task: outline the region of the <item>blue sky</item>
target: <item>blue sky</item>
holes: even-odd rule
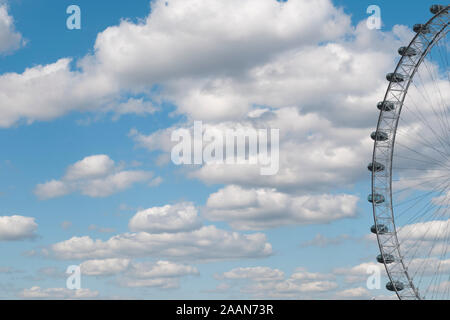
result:
[[[275,61],[280,64],[293,51],[312,50],[329,54],[324,47],[332,43],[344,49],[331,52],[338,56],[348,48],[344,58],[330,55],[328,59],[354,59],[364,67],[371,54],[379,58],[377,71],[369,64],[364,88],[342,87],[338,90],[323,88],[323,98],[312,99],[306,92],[304,97],[292,92],[273,93],[265,100],[245,100],[233,91],[253,91],[248,96],[259,96],[244,73],[219,70],[221,66],[238,64],[239,54],[229,61],[210,63],[204,60],[205,72],[171,70],[165,73],[157,68],[162,53],[132,38],[133,29],[118,40],[130,42],[131,50],[143,50],[139,57],[155,68],[134,79],[133,69],[141,61],[129,61],[130,68],[108,64],[112,61],[106,53],[111,47],[107,37],[93,49],[99,34],[126,19],[129,25],[144,24],[150,12],[149,0],[123,1],[8,0],[7,13],[14,19],[13,32],[20,33],[24,43],[0,56],[0,78],[9,73],[20,75],[27,69],[53,64],[61,58],[72,58],[69,69],[64,71],[70,79],[78,72],[94,77],[97,73],[76,65],[88,55],[99,61],[102,76],[111,77],[119,84],[104,94],[112,109],[105,110],[104,105],[88,106],[97,96],[78,99],[74,96],[60,97],[42,73],[38,82],[47,83],[39,93],[25,84],[12,95],[18,105],[0,102],[0,117],[10,117],[9,109],[24,110],[0,127],[0,216],[33,217],[37,226],[30,238],[0,240],[0,298],[33,298],[29,289],[36,286],[42,297],[71,297],[69,292],[55,293],[55,288],[65,288],[66,278],[62,274],[68,266],[105,257],[73,258],[64,259],[51,249],[52,245],[77,237],[87,236],[105,241],[114,236],[129,232],[129,220],[141,210],[192,202],[204,226],[211,226],[229,233],[235,232],[242,236],[261,233],[272,248],[271,253],[260,257],[254,252],[237,259],[227,255],[218,261],[198,258],[178,257],[167,250],[183,250],[183,246],[170,248],[159,253],[127,257],[123,254],[107,258],[128,259],[130,264],[146,262],[150,264],[160,261],[196,268],[197,272],[181,272],[170,279],[163,276],[155,278],[162,283],[176,279],[176,285],[167,289],[162,284],[133,287],[121,284],[122,277],[133,277],[125,270],[109,275],[82,275],[82,287],[100,298],[184,299],[273,297],[251,275],[235,280],[224,274],[237,268],[263,267],[266,273],[277,269],[285,274],[279,286],[293,274],[306,271],[311,279],[298,283],[299,289],[293,293],[280,290],[278,298],[347,298],[345,290],[365,287],[367,276],[350,268],[366,263],[372,263],[377,253],[376,243],[368,238],[371,222],[371,208],[366,200],[369,189],[369,175],[365,168],[370,156],[367,135],[376,122],[376,101],[369,102],[368,96],[375,98],[385,84],[382,75],[392,68],[396,58],[390,36],[402,43],[410,25],[430,18],[428,7],[435,1],[360,1],[336,0],[326,5],[329,14],[317,15],[318,21],[305,22],[307,27],[314,27],[334,17],[342,29],[333,34],[328,30],[318,32],[318,40],[304,40],[308,37],[289,24],[274,27],[285,31],[289,36],[273,36],[280,46],[259,42],[246,48],[238,39],[237,51],[242,50],[242,55],[255,55],[250,71]],[[312,172],[325,172],[325,178],[301,177],[290,185],[278,181],[248,178],[249,183],[242,183],[240,179],[217,177],[192,177],[192,168],[181,168],[169,163],[158,164],[161,154],[167,154],[163,147],[153,148],[129,132],[134,129],[139,135],[159,140],[154,134],[167,128],[186,127],[201,113],[194,108],[201,100],[191,102],[183,90],[183,79],[189,82],[188,90],[202,93],[201,87],[210,79],[222,79],[224,73],[234,85],[219,97],[227,103],[248,103],[250,110],[264,104],[277,116],[276,110],[301,110],[297,116],[316,114],[314,100],[319,100],[320,111],[314,121],[328,123],[331,130],[337,128],[342,136],[353,134],[357,136],[355,144],[340,145],[333,151],[352,150],[356,167],[339,166],[323,168],[301,158],[320,151],[302,149],[303,143],[298,144],[298,154],[288,158],[310,165]],[[335,218],[331,212],[322,212],[326,218],[312,223],[293,220],[286,224],[280,220],[263,229],[233,228],[228,219],[208,219],[208,197],[229,185],[237,185],[246,190],[273,189],[289,197],[347,195],[359,198],[355,208],[341,218]],[[87,157],[104,154],[114,161],[114,171],[151,172],[152,177],[140,180],[101,197],[83,194],[77,189],[60,196],[38,197],[37,187],[52,180],[62,180],[69,167]],[[384,27],[378,30],[355,32],[358,23],[367,17],[365,10],[371,4],[380,5]],[[364,111],[349,124],[332,116],[346,96],[352,96]],[[131,98],[141,99],[155,107],[156,111],[120,114],[120,104]],[[78,4],[82,13],[82,30],[68,30],[65,23],[68,16],[65,11],[70,4]],[[224,113],[199,119],[212,124],[244,121],[245,115],[227,109]],[[175,43],[171,50],[187,51],[181,65],[198,65],[194,58],[196,49],[186,48],[187,39],[169,39]],[[182,36],[169,28],[181,28],[188,19],[172,20],[157,20],[170,37]],[[211,30],[222,30],[207,18],[209,14],[230,15],[231,9],[211,6],[205,12],[205,24],[212,23]],[[330,133],[319,125],[309,129],[320,137],[317,147],[334,144],[323,137]],[[255,30],[256,37],[270,29],[263,26],[244,25],[243,38]],[[40,112],[41,105],[53,101],[67,112]],[[306,139],[299,123],[299,128],[288,132],[290,141]],[[363,298],[390,295],[386,290],[363,291]],[[371,39],[382,47],[358,45],[355,39]],[[313,273],[323,290],[308,290],[307,284],[314,279]],[[405,25],[403,31],[396,34],[392,32],[394,25]],[[24,108],[19,97],[31,96]],[[199,36],[209,28],[198,24]],[[322,237],[326,240],[319,246],[311,243]],[[324,205],[317,210],[341,210]],[[40,100],[42,96],[58,96],[53,100]],[[233,31],[224,27],[222,35]],[[345,279],[354,273],[356,280]],[[184,8],[175,1],[174,8]],[[355,70],[357,77],[365,73]],[[243,8],[236,4],[236,13]],[[226,43],[231,48],[236,42]],[[351,16],[350,26],[345,22]],[[325,76],[318,70],[318,77]]]

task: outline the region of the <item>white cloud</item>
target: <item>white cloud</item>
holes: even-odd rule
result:
[[[84,195],[91,197],[106,197],[129,188],[136,183],[148,181],[153,177],[153,173],[144,171],[135,171],[123,170],[122,166],[116,166],[113,160],[105,155],[93,155],[83,159],[70,166],[61,180],[53,180],[36,186],[34,193],[41,199],[48,199],[63,196],[77,191]]]
[[[159,278],[141,279],[123,278],[118,280],[118,284],[124,287],[137,288],[141,287],[145,287],[149,288],[153,287],[165,289],[173,289],[179,287],[179,283],[178,279],[174,278]]]
[[[246,267],[236,268],[224,273],[215,275],[215,279],[222,281],[218,287],[209,292],[222,293],[232,293],[234,288],[238,288],[240,293],[245,294],[249,294],[252,298],[267,299],[269,298],[282,299],[369,299],[375,297],[379,299],[388,298],[392,298],[379,295],[379,291],[375,291],[371,292],[363,287],[349,288],[338,284],[343,277],[347,283],[350,279],[354,282],[358,281],[365,284],[369,274],[366,273],[367,267],[375,265],[371,263],[364,263],[354,267],[337,269],[330,273],[312,272],[302,267],[298,267],[287,277],[282,270],[265,267]]]
[[[36,232],[38,226],[36,222],[35,223],[35,218],[15,215],[13,216],[0,216],[0,241],[11,241],[27,239],[32,238],[36,236],[35,232]]]
[[[406,261],[410,274],[415,275],[417,274],[421,276],[426,276],[435,275],[436,273],[441,274],[450,274],[450,259],[439,259],[435,257],[430,257],[426,258],[417,258],[410,260]],[[428,282],[424,280],[422,283]]]
[[[115,89],[113,84],[109,83],[110,80],[99,77],[89,77],[77,71],[71,72],[71,59],[63,58],[54,63],[43,66],[39,65],[27,69],[22,73],[7,73],[0,76],[0,127],[9,127],[23,119],[30,123],[37,120],[50,120],[74,110],[84,111],[98,109],[107,103],[110,95]]]
[[[422,222],[418,222],[413,224],[409,224],[399,228],[398,233],[399,238],[403,241],[415,241],[419,240],[428,241],[445,241],[447,238],[447,233],[450,228],[450,219],[446,220],[435,220]]]
[[[340,219],[354,217],[356,216],[356,205],[358,198],[352,195],[320,195],[294,196],[284,193],[279,192],[274,189],[244,189],[238,186],[230,185],[209,196],[206,206],[205,215],[208,219],[215,221],[228,221],[233,228],[246,230],[251,229],[260,229],[285,225],[300,224],[327,223]]]
[[[113,259],[95,260],[90,260],[83,262],[80,266],[82,275],[95,276],[102,276],[116,274],[123,271],[127,269],[130,263],[130,259],[119,259],[111,258]]]
[[[147,181],[151,179],[153,175],[151,172],[139,171],[122,171],[110,175],[102,179],[96,179],[91,181],[83,187],[81,189],[81,193],[88,196],[93,197],[105,197],[124,190],[129,188],[135,183]]]
[[[38,184],[35,189],[34,192],[40,199],[47,199],[59,197],[66,195],[70,193],[70,189],[64,182],[55,180],[51,180],[43,184]]]
[[[115,165],[113,160],[112,160],[106,155],[97,155],[93,156],[87,157],[68,167],[65,179],[69,180],[90,179],[102,177],[109,173],[113,170]]]
[[[133,262],[129,259],[112,258],[110,259],[98,259],[85,261],[80,265],[82,274],[86,276],[102,276],[121,275],[116,281],[121,287],[157,287],[166,289],[179,287],[180,278],[192,275],[199,275],[197,268],[187,265],[179,264],[167,261],[147,262]]]
[[[306,1],[294,1],[283,3],[270,0],[251,0],[244,3],[238,0],[224,2],[218,1],[193,0],[189,1],[175,0],[166,5],[165,1],[158,0],[152,3],[151,13],[146,20],[137,24],[123,20],[120,25],[108,28],[98,36],[95,46],[96,52],[96,61],[101,63],[100,67],[109,66],[108,72],[124,82],[138,84],[160,82],[190,76],[202,76],[213,73],[223,73],[238,72],[268,59],[279,50],[289,50],[300,43],[304,45],[331,39],[341,35],[349,28],[350,18],[334,8],[328,0],[319,0],[314,3]]]
[[[83,275],[92,276],[100,276],[121,275],[116,281],[121,287],[157,287],[167,289],[179,287],[179,282],[182,277],[199,274],[197,268],[190,266],[167,261],[147,262],[133,262],[129,259],[111,258],[113,259],[102,259],[90,260],[83,262],[80,266]]]
[[[336,298],[341,299],[361,299],[366,300],[372,297],[370,291],[365,288],[361,287],[356,287],[358,288],[352,288],[340,291],[335,294]]]
[[[168,232],[170,233],[195,230],[201,228],[201,222],[197,214],[197,210],[192,203],[178,203],[180,204],[166,205],[162,207],[155,207],[137,212],[132,218],[129,223],[129,229],[134,232],[144,231],[150,233],[161,233]]]
[[[393,49],[399,42],[396,37],[405,37],[405,29],[396,27],[393,33],[369,32],[364,25],[355,29],[350,26],[350,17],[341,10],[335,8],[330,0],[280,2],[273,0],[226,1],[174,0],[167,7],[164,0],[153,1],[151,12],[146,19],[137,23],[124,20],[98,34],[92,55],[88,55],[77,63],[77,70],[70,67],[71,58],[63,58],[52,64],[30,68],[21,74],[13,73],[0,76],[0,102],[1,126],[10,126],[23,119],[29,122],[56,118],[71,111],[114,110],[118,116],[127,113],[150,113],[154,111],[153,103],[137,98],[123,99],[123,92],[151,94],[150,89],[156,84],[162,85],[162,91],[151,97],[157,103],[165,98],[177,104],[177,111],[196,119],[211,120],[236,119],[246,114],[253,105],[269,105],[277,108],[302,104],[306,110],[319,110],[315,107],[320,104],[323,112],[332,113],[342,121],[353,121],[355,117],[367,119],[368,112],[372,111],[371,97],[376,95],[372,89],[385,84],[382,79],[384,68],[392,64]],[[360,113],[350,112],[351,108],[357,108]],[[16,105],[12,111],[9,105]]]
[[[367,171],[361,164],[370,158],[372,143],[367,133],[369,129],[352,128],[337,126],[322,115],[311,113],[303,113],[293,106],[270,111],[266,111],[258,116],[247,117],[234,122],[203,123],[203,128],[224,133],[228,129],[235,130],[239,128],[271,129],[280,129],[279,173],[272,176],[261,176],[259,165],[233,165],[209,163],[205,164],[199,168],[186,168],[187,176],[196,178],[208,184],[233,184],[254,187],[268,187],[290,192],[295,191],[310,192],[334,189],[337,184],[343,187],[351,186],[363,175],[367,175]],[[145,135],[134,130],[130,134],[138,145],[146,148],[151,151],[160,150],[169,154],[175,143],[170,140],[172,132],[180,127],[192,131],[192,124],[188,124],[159,130],[149,135]]]
[[[333,274],[342,276],[346,276],[344,278],[347,283],[366,283],[368,277],[373,273],[373,269],[377,267],[381,275],[385,275],[386,274],[385,270],[384,265],[379,263],[373,262],[365,262],[358,265],[351,267],[337,268],[333,270]]]
[[[158,109],[152,102],[146,101],[142,98],[139,99],[131,98],[126,101],[127,102],[120,103],[113,105],[113,110],[115,114],[112,120],[117,120],[123,115],[129,114],[133,114],[142,115],[151,114],[157,111]]]
[[[121,258],[142,257],[153,256],[187,260],[191,261],[196,260],[223,260],[247,258],[259,258],[266,257],[272,254],[272,249],[264,234],[259,233],[251,234],[242,234],[221,230],[213,226],[205,226],[200,229],[188,232],[153,234],[144,232],[119,234],[105,241],[93,239],[87,236],[81,237],[74,237],[68,240],[54,244],[50,248],[50,254],[57,258],[64,259],[90,259]]]
[[[269,281],[280,280],[284,278],[284,272],[278,269],[274,269],[267,267],[250,267],[244,268],[236,268],[224,273],[220,275],[216,275],[216,278],[221,279],[233,280],[240,279],[247,279],[257,281]]]
[[[179,277],[189,275],[199,275],[197,268],[191,266],[179,264],[167,261],[158,261],[155,263],[150,263],[146,262],[142,263],[133,263],[130,268],[127,272],[127,277],[142,278],[166,278]]]
[[[167,261],[158,261],[155,263],[146,262],[142,263],[133,263],[124,275],[123,277],[118,280],[119,285],[126,287],[159,287],[165,289],[175,288],[179,287],[180,278],[193,275],[199,275],[197,268],[191,266],[179,264]]]
[[[332,39],[349,29],[350,18],[334,8],[328,0],[320,0],[315,4],[305,1],[292,1],[285,4],[270,0],[251,0],[244,4],[237,0],[227,2],[196,0],[185,1],[173,0],[168,7],[163,0],[152,2],[152,10],[147,19],[136,24],[124,20],[117,26],[110,27],[98,35],[94,48],[95,53],[79,61],[77,70],[70,69],[71,58],[64,58],[52,64],[30,68],[21,74],[13,73],[0,76],[0,126],[8,127],[23,119],[29,121],[54,119],[71,111],[114,110],[119,115],[131,112],[141,114],[155,111],[151,104],[135,99],[122,102],[120,94],[127,91],[147,93],[154,84],[166,84],[173,79],[236,72],[267,60],[281,50],[289,50],[299,43],[306,44]],[[211,114],[212,118],[229,114],[234,109],[212,95],[211,100],[224,107]],[[17,34],[11,37],[11,18],[4,13],[4,24],[7,29],[7,39],[20,40]],[[180,101],[180,109],[190,109],[196,101],[194,97],[190,104]],[[236,110],[246,109],[239,97],[235,102]],[[181,91],[170,95],[176,97]],[[14,110],[7,107],[14,104]],[[235,116],[241,112],[232,112]],[[190,96],[195,91],[189,90]],[[315,30],[313,35],[309,30]]]
[[[252,294],[256,297],[287,298],[309,298],[315,294],[327,292],[327,293],[337,288],[338,284],[332,281],[316,281],[301,283],[289,279],[279,282],[260,282],[252,284],[242,290]]]
[[[306,281],[317,281],[330,280],[334,280],[335,276],[331,274],[319,273],[315,273],[309,272],[304,268],[298,268],[293,272],[295,273],[291,274],[290,279],[297,280],[305,282]]]
[[[402,247],[406,260],[409,261],[420,258],[425,258],[430,259],[439,257],[439,259],[447,257],[448,237],[447,233],[450,227],[450,219],[445,220],[433,220],[411,223],[398,227],[397,234]],[[432,267],[433,265],[429,263],[428,267]]]
[[[19,297],[27,299],[88,299],[97,298],[100,293],[97,291],[92,291],[89,289],[85,289],[71,290],[64,288],[48,288],[44,289],[38,286],[35,286],[29,289],[25,289],[19,293]]]
[[[220,286],[225,289],[220,291],[225,291],[237,285],[240,287],[241,293],[249,294],[256,298],[298,298],[307,299],[322,293],[329,293],[339,286],[334,280],[334,276],[330,274],[312,273],[303,268],[297,268],[293,274],[289,278],[285,278],[284,272],[278,269],[274,269],[267,267],[248,267],[246,268],[236,268],[222,274],[215,275],[216,279],[224,281]]]
[[[144,147],[150,151],[157,151],[162,150],[170,153],[171,149],[174,144],[171,140],[171,135],[175,128],[169,128],[159,130],[149,135],[144,135],[140,133],[135,129],[130,130],[129,135],[140,147]]]
[[[377,115],[376,104],[386,89],[385,73],[393,68],[398,47],[404,44],[411,34],[407,27],[395,26],[392,32],[369,31],[363,22],[355,28],[348,28],[348,17],[334,9],[327,10],[332,3],[319,1],[319,5],[326,5],[325,16],[333,10],[340,18],[332,21],[339,21],[340,31],[331,36],[330,41],[324,44],[319,41],[310,42],[305,34],[289,44],[290,49],[281,46],[277,52],[262,60],[253,58],[254,62],[236,72],[223,73],[219,68],[208,67],[208,74],[178,76],[177,80],[166,81],[164,94],[178,106],[178,112],[188,115],[190,120],[203,120],[210,125],[231,127],[242,124],[250,124],[257,128],[279,128],[282,133],[280,151],[280,173],[271,177],[261,177],[257,166],[204,165],[198,170],[186,170],[190,176],[209,184],[232,184],[255,187],[275,187],[280,190],[289,192],[293,189],[304,191],[328,190],[338,185],[343,188],[350,186],[368,172],[360,164],[369,159],[372,145],[368,133]],[[134,138],[138,144],[152,150],[170,151],[170,132],[175,128],[168,128],[147,136],[134,131]],[[310,4],[306,1],[289,1],[284,9],[297,10],[299,6]],[[119,28],[105,32],[115,39],[122,39]],[[166,7],[164,12],[156,10],[146,23],[150,23],[160,12],[167,14],[171,9]],[[255,106],[265,106],[260,109],[255,114]],[[140,26],[140,30],[144,34],[145,26]],[[295,33],[302,30],[285,30]],[[261,1],[261,6],[267,5],[266,1]],[[311,26],[308,30],[321,29]],[[185,15],[181,10],[178,18]],[[137,52],[137,47],[132,47],[132,51]],[[191,18],[186,16],[184,22]]]
[[[22,36],[19,32],[15,31],[14,25],[14,21],[13,17],[9,15],[7,5],[0,3],[0,54],[8,53],[15,50],[19,48],[25,44],[25,42]]]

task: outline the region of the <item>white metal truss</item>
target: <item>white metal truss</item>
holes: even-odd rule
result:
[[[447,35],[449,24],[449,5],[443,7],[428,22],[421,27],[406,49],[416,54],[410,55],[402,55],[398,64],[390,79],[389,85],[383,103],[393,103],[394,108],[381,108],[377,126],[373,152],[372,165],[381,164],[383,169],[378,170],[372,169],[372,200],[375,231],[382,259],[390,281],[390,290],[395,292],[399,299],[405,300],[412,299],[423,299],[408,271],[402,255],[395,223],[395,215],[392,197],[392,167],[397,129],[403,105],[410,85],[419,67],[432,48]],[[395,80],[395,75],[403,77],[402,81]],[[382,196],[382,201],[375,201]]]

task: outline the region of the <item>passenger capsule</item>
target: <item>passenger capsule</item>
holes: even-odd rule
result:
[[[418,51],[415,49],[411,47],[401,47],[400,49],[399,47],[398,53],[402,56],[407,56],[409,57],[414,56],[418,54]]]
[[[382,224],[377,224],[377,228],[375,225],[372,225],[371,229],[370,229],[372,233],[377,234],[385,234],[389,232],[388,227]],[[377,231],[378,228],[378,233]]]
[[[379,254],[381,255],[376,256],[378,257],[376,258],[379,263],[384,263],[389,264],[394,262],[395,260],[394,256],[389,254],[385,254],[383,260],[383,255]]]
[[[386,285],[386,289],[390,291],[402,291],[404,288],[404,284],[402,282],[398,281],[393,281],[395,282],[388,282]]]
[[[395,106],[393,102],[389,101],[382,101],[384,102],[380,102],[377,104],[377,108],[381,111],[391,111],[395,109]]]
[[[379,172],[384,171],[385,167],[383,164],[377,162],[373,162],[368,165],[368,170],[372,172]]]
[[[377,141],[385,141],[389,139],[388,134],[382,131],[375,131],[377,132],[372,132],[371,135],[372,140]]]
[[[437,14],[445,8],[445,6],[443,5],[432,5],[430,9],[430,12],[433,14]]]
[[[414,32],[419,33],[425,34],[430,33],[430,29],[429,26],[421,24],[415,24],[413,27]]]
[[[405,76],[401,74],[397,73],[390,73],[386,75],[386,78],[388,81],[397,83],[402,82],[405,80]]]
[[[385,197],[381,194],[376,193],[374,194],[369,194],[368,197],[368,201],[371,203],[379,204],[385,202]]]

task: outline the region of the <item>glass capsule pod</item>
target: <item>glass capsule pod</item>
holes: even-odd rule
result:
[[[384,171],[385,167],[384,165],[380,163],[375,161],[375,162],[369,164],[368,166],[368,170],[372,172],[379,172]]]
[[[391,111],[395,109],[395,104],[393,102],[389,101],[382,101],[377,104],[377,108],[381,111]]]
[[[432,5],[430,9],[430,12],[433,14],[437,14],[445,8],[445,6],[443,5]]]
[[[378,131],[376,132],[372,132],[371,135],[372,140],[377,141],[384,141],[388,140],[388,134],[382,131]]]
[[[390,291],[402,291],[404,288],[404,284],[400,281],[395,281],[393,282],[388,282],[386,285],[386,289]]]
[[[377,228],[375,225],[372,225],[371,230],[372,233],[377,234],[385,234],[389,232],[388,227],[382,224],[377,224]],[[377,231],[378,229],[378,233]]]
[[[376,193],[374,194],[369,194],[368,197],[368,201],[371,203],[379,204],[385,202],[385,197],[381,194]]]
[[[402,56],[407,56],[409,57],[414,56],[418,54],[418,51],[415,49],[411,47],[401,47],[398,49],[398,53]]]
[[[402,82],[405,80],[405,76],[401,74],[397,73],[388,73],[386,76],[386,78],[388,81],[397,83]]]
[[[394,256],[389,254],[385,254],[383,260],[383,255],[379,254],[381,255],[376,256],[378,257],[376,258],[379,263],[384,263],[389,264],[394,262],[395,260]]]
[[[425,34],[430,33],[430,29],[429,26],[422,24],[415,24],[413,27],[413,31],[417,33]]]

